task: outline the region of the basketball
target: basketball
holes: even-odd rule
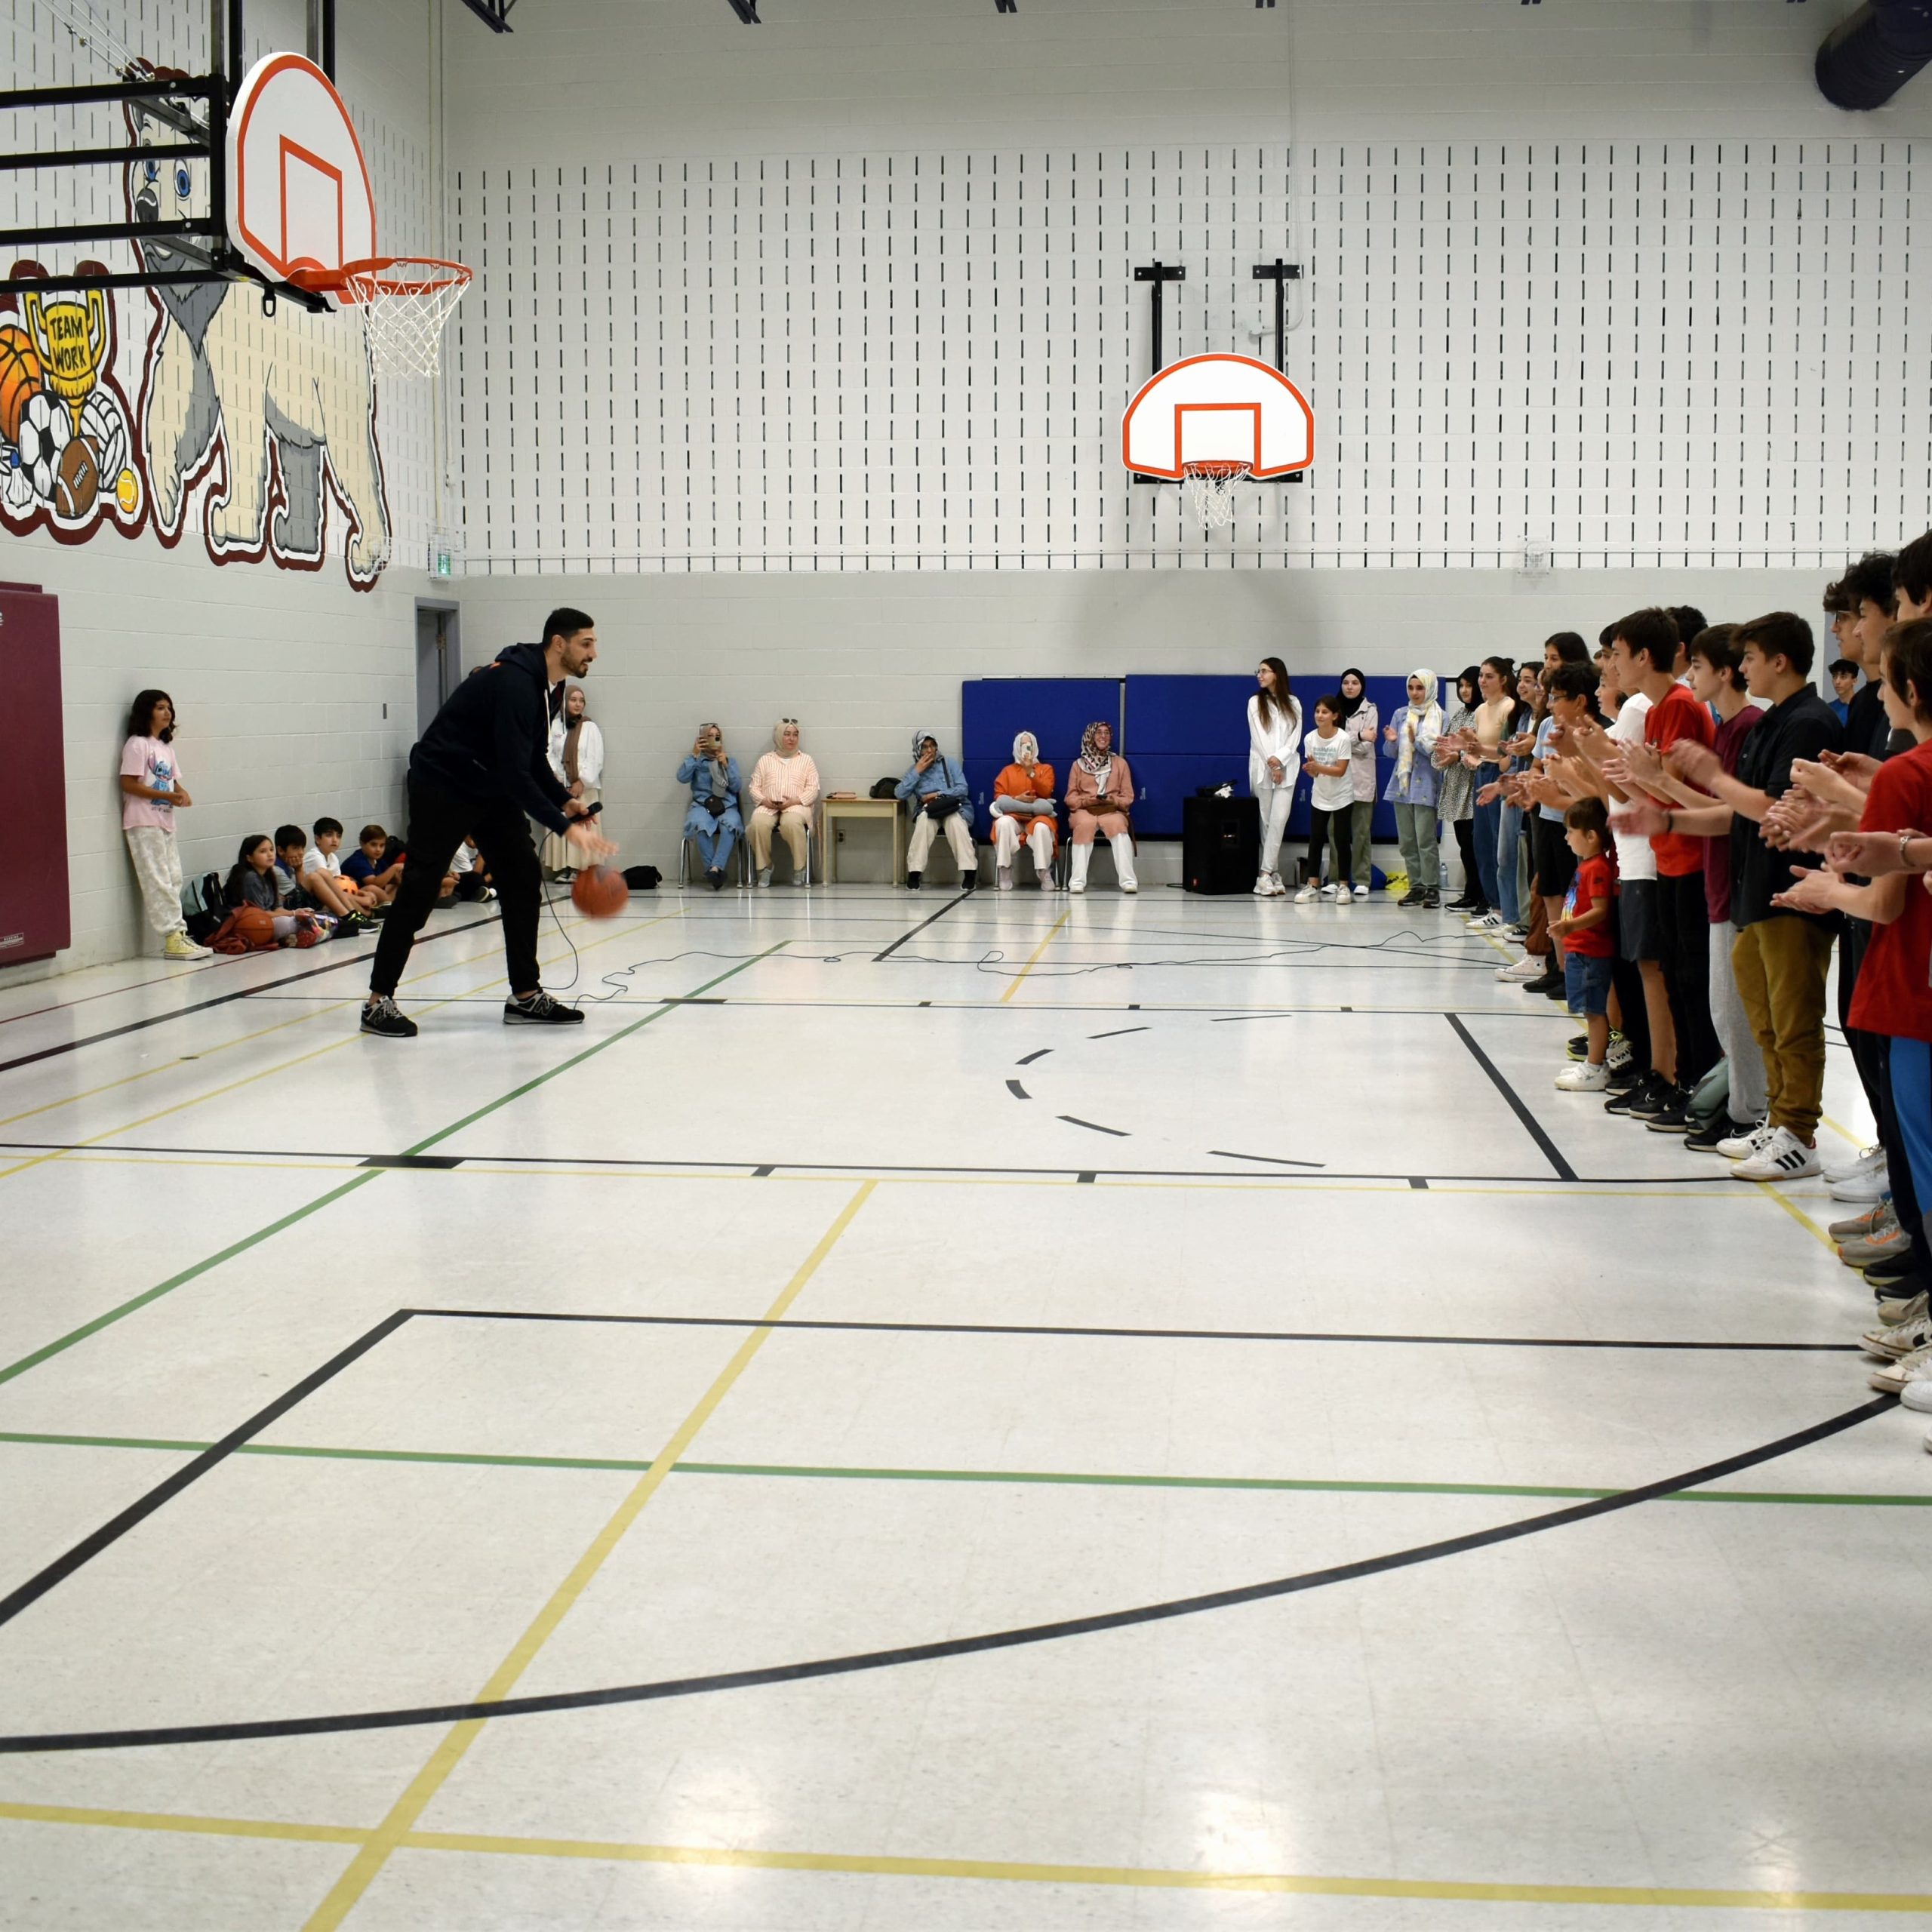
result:
[[[629,891],[620,873],[610,868],[595,865],[578,873],[572,885],[572,900],[577,909],[590,918],[610,918],[619,914],[627,903]]]
[[[29,398],[42,386],[43,367],[25,331],[15,325],[0,325],[0,436],[10,443],[17,441],[21,417]]]
[[[54,494],[56,510],[64,519],[78,520],[86,518],[93,510],[100,487],[102,473],[93,447],[85,437],[75,437],[68,442],[60,457]]]

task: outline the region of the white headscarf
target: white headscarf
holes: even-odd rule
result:
[[[1024,765],[1031,763],[1038,764],[1040,755],[1037,738],[1032,732],[1023,731],[1017,734],[1013,743],[1012,752],[1014,762]]]
[[[1405,785],[1409,778],[1418,741],[1425,736],[1438,736],[1443,727],[1443,716],[1438,697],[1438,681],[1433,671],[1424,667],[1411,672],[1411,680],[1423,681],[1428,694],[1426,703],[1419,707],[1412,702],[1407,707],[1398,735],[1398,782]]]
[[[797,753],[786,754],[782,742],[784,733],[788,728],[800,729],[800,749],[802,749],[802,732],[797,719],[783,718],[774,726],[771,740],[774,751],[783,758]]]

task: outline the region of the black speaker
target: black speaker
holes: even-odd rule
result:
[[[1208,896],[1251,892],[1258,871],[1260,828],[1258,803],[1253,797],[1190,797],[1183,800],[1183,882],[1185,891]]]

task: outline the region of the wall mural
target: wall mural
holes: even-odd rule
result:
[[[109,527],[132,537],[149,524],[166,546],[198,531],[214,563],[271,561],[282,568],[318,569],[324,561],[328,500],[348,522],[343,561],[352,586],[371,589],[389,559],[392,539],[377,431],[375,384],[361,329],[352,315],[313,314],[285,300],[267,312],[256,285],[226,281],[134,291],[61,291],[0,299],[0,524],[16,534],[45,529],[62,543],[84,543]],[[207,209],[206,164],[153,158],[129,168],[127,219],[146,224],[175,220]],[[168,242],[137,244],[144,266],[157,274],[195,266]],[[146,146],[176,138],[136,110],[129,115],[135,140]],[[38,262],[15,263],[15,278],[47,273]],[[108,272],[100,263],[82,263],[79,274]]]

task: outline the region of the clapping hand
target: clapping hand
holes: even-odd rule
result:
[[[1868,790],[1880,768],[1880,761],[1867,755],[1858,752],[1827,751],[1821,753],[1818,761],[1838,774],[1863,790]]]
[[[1721,763],[1715,751],[1693,739],[1681,739],[1669,747],[1665,761],[1672,774],[1687,783],[1707,790],[1714,789],[1715,781],[1723,775]]]
[[[1820,913],[1835,909],[1834,881],[1823,871],[1809,870],[1795,872],[1792,884],[1786,891],[1774,895],[1773,904],[1797,911]]]
[[[1834,832],[1825,848],[1828,868],[1841,876],[1855,876],[1872,879],[1909,869],[1900,851],[1901,835],[1889,832],[1867,832],[1853,830]]]

